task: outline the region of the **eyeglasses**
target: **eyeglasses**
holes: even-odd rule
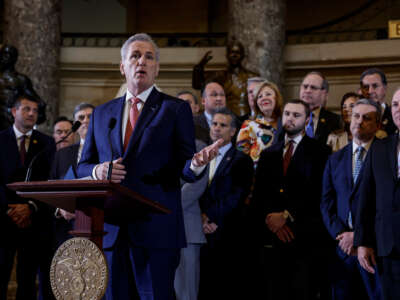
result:
[[[306,89],[310,88],[313,91],[321,90],[325,89],[323,87],[319,87],[312,85],[306,84],[302,84],[301,87],[306,90]]]
[[[209,96],[207,97],[216,97],[220,96],[221,97],[225,97],[225,94],[223,93],[211,93],[207,95]]]

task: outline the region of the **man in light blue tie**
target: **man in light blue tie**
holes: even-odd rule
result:
[[[381,115],[381,107],[371,99],[359,99],[353,107],[350,129],[354,139],[346,147],[333,154],[329,159],[324,172],[323,189],[321,204],[321,211],[325,225],[333,239],[337,241],[336,257],[332,264],[333,271],[332,290],[333,299],[381,299],[381,291],[377,275],[370,274],[361,267],[357,259],[356,252],[353,244],[355,224],[361,190],[360,185],[363,175],[363,164],[371,146],[375,141],[375,134],[379,127]]]
[[[309,104],[311,110],[309,122],[306,125],[305,131],[308,136],[316,139],[326,144],[328,135],[333,131],[341,128],[339,115],[336,114],[325,109],[329,90],[329,84],[326,78],[320,72],[312,71],[305,76],[300,86],[300,99]]]

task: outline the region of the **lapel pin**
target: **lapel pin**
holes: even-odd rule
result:
[[[325,123],[327,121],[323,118],[321,118],[320,121],[321,123]]]
[[[39,142],[35,139],[31,142],[33,142],[33,144],[37,144]]]

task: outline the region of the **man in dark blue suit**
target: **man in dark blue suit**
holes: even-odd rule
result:
[[[33,200],[20,197],[6,187],[6,184],[18,181],[24,181],[28,167],[34,157],[39,154],[33,165],[31,180],[47,180],[49,175],[52,157],[55,150],[55,144],[52,138],[33,129],[38,117],[38,106],[39,100],[29,93],[23,92],[17,96],[11,111],[14,121],[13,126],[0,132],[0,143],[2,147],[0,154],[0,227],[2,231],[2,238],[0,244],[0,299],[5,300],[15,254],[17,253],[17,299],[36,299],[36,276],[40,265],[42,274],[43,298],[49,300],[52,296],[49,278],[49,273],[51,258],[51,241],[52,233],[49,229],[51,225],[51,215],[49,207]]]
[[[195,181],[207,164],[217,153],[219,141],[195,154],[194,127],[190,106],[184,101],[159,92],[153,85],[159,70],[159,50],[151,38],[146,34],[136,34],[128,39],[121,48],[121,58],[120,71],[126,78],[128,90],[125,96],[110,101],[96,108],[92,115],[81,159],[78,168],[78,176],[83,177],[92,175],[96,179],[106,179],[110,160],[113,159],[112,174],[111,181],[118,182],[150,199],[157,201],[172,211],[169,215],[149,214],[145,218],[122,221],[117,224],[106,223],[104,228],[107,233],[104,238],[103,244],[110,270],[110,277],[105,299],[130,299],[131,280],[134,276],[140,299],[159,299],[166,300],[174,298],[174,274],[179,261],[179,250],[186,245],[180,193],[180,177],[189,182]],[[108,125],[111,118],[115,118],[117,122],[110,135],[111,145],[108,138]]]
[[[357,213],[354,240],[354,245],[357,249],[358,260],[363,268],[372,273],[376,272],[374,266],[378,262],[378,272],[381,280],[383,297],[385,299],[400,299],[400,216],[399,212],[400,202],[399,167],[399,135],[398,132],[381,141],[376,141],[369,151],[371,152],[366,159],[363,177],[361,184],[360,205]],[[400,129],[400,88],[393,94],[392,105],[392,115],[395,125]],[[377,249],[377,254],[378,259],[375,258],[375,249]]]
[[[305,135],[304,129],[310,112],[309,106],[301,100],[297,99],[288,101],[284,107],[282,122],[285,133],[284,140],[279,142],[264,150],[261,155],[257,167],[252,201],[251,202],[258,231],[255,235],[259,238],[262,247],[266,244],[271,244],[271,234],[273,247],[270,256],[271,264],[265,266],[271,284],[268,293],[270,299],[328,299],[328,270],[326,261],[329,256],[329,237],[323,224],[319,208],[322,185],[322,176],[324,167],[330,151],[329,147]]]
[[[236,299],[243,298],[239,295],[242,284],[240,268],[242,251],[241,236],[243,225],[240,212],[243,208],[246,197],[249,195],[252,182],[254,169],[251,158],[240,151],[230,142],[237,129],[237,123],[235,115],[225,107],[214,112],[210,130],[210,138],[214,142],[222,138],[223,142],[215,159],[211,161],[206,173],[209,185],[200,199],[200,205],[202,213],[203,229],[208,242],[201,248],[200,273],[200,299]]]
[[[355,220],[359,203],[360,185],[363,172],[362,166],[371,146],[374,142],[374,137],[379,127],[381,112],[380,105],[369,99],[361,99],[356,102],[353,109],[350,128],[353,139],[346,147],[331,156],[328,161],[324,173],[322,198],[321,203],[321,211],[325,225],[333,239],[339,242],[336,250],[337,259],[331,264],[335,271],[333,275],[333,299],[342,300],[359,298],[364,299],[381,299],[380,287],[378,277],[370,274],[359,265],[353,244]]]

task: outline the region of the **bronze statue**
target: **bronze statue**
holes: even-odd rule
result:
[[[205,72],[204,69],[205,65],[212,59],[211,52],[213,51],[208,51],[197,65],[194,66],[192,77],[192,85],[194,89],[201,89],[205,82],[209,80],[214,80],[219,82],[223,85],[225,93],[226,93],[227,105],[237,116],[242,116],[250,112],[247,99],[247,79],[258,75],[244,68],[241,64],[245,55],[243,46],[239,41],[234,40],[227,45],[227,51],[226,55],[228,62],[227,70],[214,72]]]
[[[39,115],[37,124],[40,124],[44,122],[46,118],[45,113],[46,103],[42,100],[40,98],[33,88],[31,80],[26,75],[19,73],[14,69],[18,58],[18,50],[13,46],[9,45],[5,45],[0,48],[0,130],[7,128],[12,124],[12,117],[9,111],[17,98],[27,94],[40,100],[39,109]]]

